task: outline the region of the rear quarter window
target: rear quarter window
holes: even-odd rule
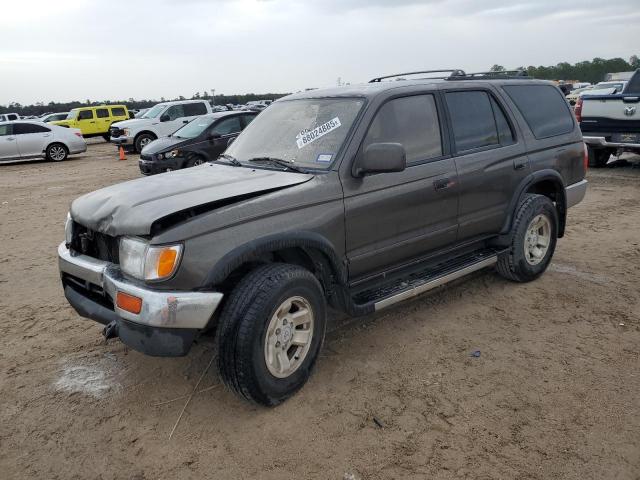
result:
[[[116,107],[111,109],[112,116],[126,116],[125,109],[120,107]]]
[[[510,85],[503,87],[522,115],[536,138],[541,139],[561,135],[573,131],[574,124],[572,115],[566,101],[558,89],[549,85]]]
[[[208,113],[207,109],[204,103],[188,103],[184,105],[184,116],[196,116],[203,115]]]

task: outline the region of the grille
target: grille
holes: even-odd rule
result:
[[[73,250],[94,258],[113,263],[119,263],[119,244],[117,238],[90,230],[74,221],[73,228],[73,233],[71,247]]]
[[[121,136],[125,134],[124,133],[123,130],[117,127],[111,127],[110,130],[110,136],[116,138]]]

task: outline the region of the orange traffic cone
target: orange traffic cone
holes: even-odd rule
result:
[[[124,150],[122,146],[120,146],[119,151],[119,161],[126,160],[126,156]]]

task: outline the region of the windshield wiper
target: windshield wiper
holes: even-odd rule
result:
[[[234,157],[228,154],[222,154],[214,161],[218,161],[221,158],[227,160],[231,165],[239,167],[242,166],[242,163]]]
[[[273,157],[255,157],[257,158],[252,158],[247,161],[254,163],[269,163],[300,173],[306,173],[304,170],[294,165],[293,162],[287,161],[279,158]]]

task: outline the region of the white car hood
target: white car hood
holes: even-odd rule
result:
[[[119,128],[138,128],[143,127],[154,124],[159,123],[159,119],[136,118],[138,119],[131,119],[113,123],[112,126],[115,126]]]

